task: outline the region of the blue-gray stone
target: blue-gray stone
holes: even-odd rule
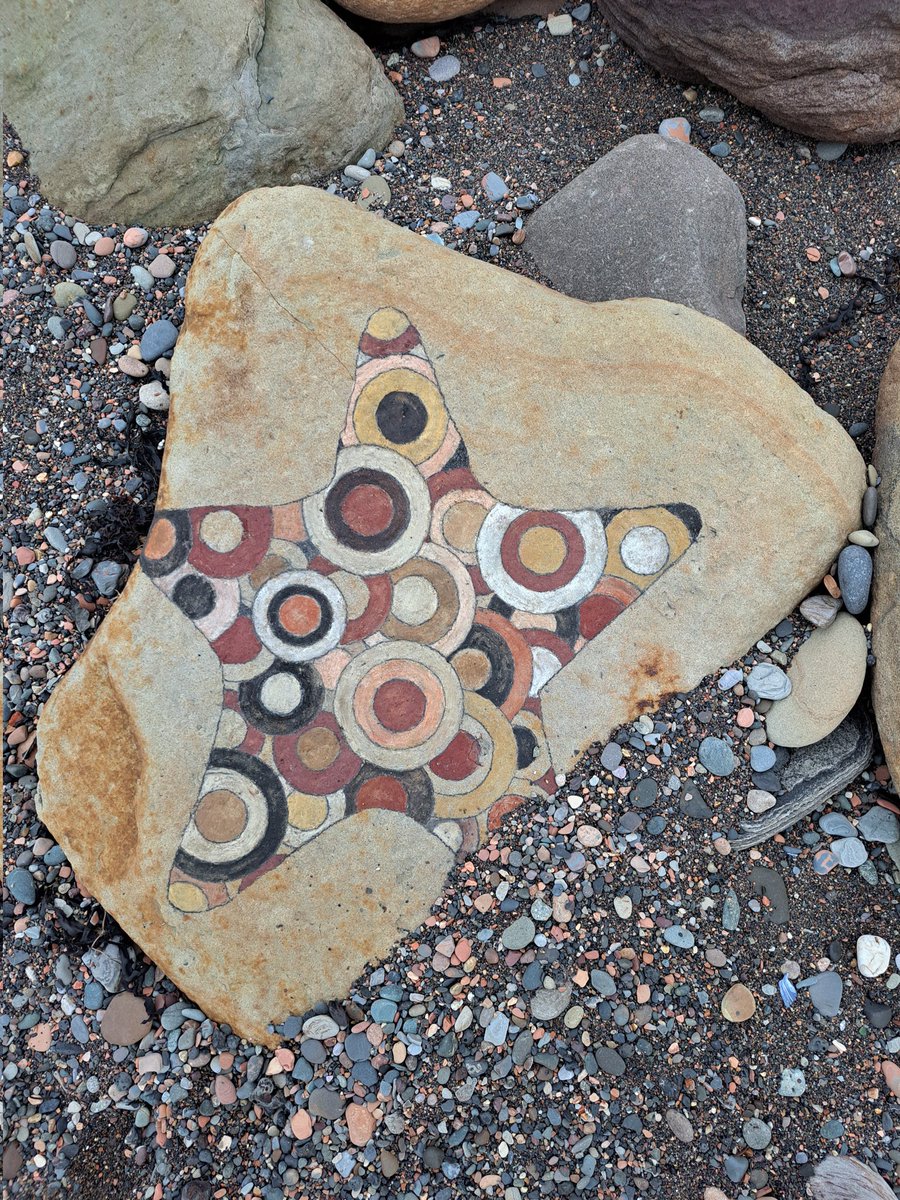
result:
[[[674,925],[665,929],[663,933],[664,940],[669,944],[677,948],[688,949],[693,947],[695,943],[694,935],[688,930],[682,926],[678,925]]]
[[[103,560],[95,566],[91,572],[91,578],[100,594],[108,597],[113,595],[124,568],[123,566],[109,560]]]
[[[757,1116],[743,1122],[742,1134],[747,1146],[756,1151],[764,1150],[771,1142],[772,1134],[771,1128]]]
[[[799,1097],[806,1091],[807,1085],[804,1072],[799,1068],[783,1068],[778,1093],[782,1097]]]
[[[591,984],[595,991],[603,998],[611,998],[616,992],[615,982],[608,972],[602,969],[593,969],[590,974],[590,978]]]
[[[140,341],[140,348],[141,356],[145,363],[152,364],[156,359],[169,353],[175,346],[179,331],[172,321],[166,319],[162,319],[147,326]]]
[[[461,68],[460,60],[452,55],[445,55],[433,60],[428,69],[428,73],[432,80],[439,82],[447,82],[456,76]]]
[[[730,691],[735,685],[743,680],[743,672],[737,668],[731,668],[723,673],[718,682],[719,689],[723,691]]]
[[[372,1020],[381,1023],[387,1023],[392,1022],[398,1011],[398,1005],[393,1001],[379,997],[371,1006],[370,1013]]]
[[[699,759],[703,766],[712,774],[723,777],[728,777],[734,771],[736,763],[735,757],[729,744],[723,739],[715,737],[706,737],[701,743],[699,749]]]
[[[858,832],[866,841],[891,844],[900,840],[900,821],[896,815],[885,808],[875,805],[866,811],[860,818],[858,822]]]
[[[729,888],[726,894],[725,900],[723,905],[722,916],[723,927],[728,931],[735,931],[738,927],[740,916],[740,905],[734,890]]]
[[[484,1040],[490,1044],[499,1047],[505,1043],[510,1023],[509,1017],[502,1013],[495,1013],[484,1032]]]
[[[138,287],[145,291],[151,290],[154,286],[154,279],[149,270],[139,265],[133,265],[130,269],[130,273]]]
[[[730,148],[727,142],[722,141],[717,143],[710,148],[710,152],[713,156],[722,158],[730,156]]]
[[[623,755],[621,746],[614,742],[611,742],[606,745],[601,753],[600,760],[601,764],[606,770],[613,771],[621,764]]]
[[[774,766],[776,761],[776,755],[773,749],[764,745],[753,746],[750,751],[750,763],[751,767],[754,771],[763,772],[768,770]]]
[[[816,144],[816,153],[820,160],[828,162],[834,161],[838,159],[844,154],[847,149],[848,144],[844,143],[825,141],[821,141]]]
[[[768,663],[759,663],[752,668],[747,680],[748,690],[760,698],[766,699],[779,700],[788,696],[791,691],[791,683],[785,672],[778,666]]]
[[[796,985],[798,989],[808,988],[811,1002],[817,1011],[824,1016],[829,1017],[837,1016],[840,1010],[843,988],[842,978],[836,972],[827,971],[801,981]]]
[[[835,840],[830,844],[830,849],[837,859],[840,865],[848,869],[858,868],[868,860],[868,853],[863,842],[858,837],[848,837]]]
[[[474,210],[459,213],[453,220],[453,225],[458,228],[466,230],[470,229],[476,224],[479,219],[480,214]]]
[[[496,203],[504,199],[509,192],[504,181],[497,173],[490,171],[482,178],[482,186],[485,193],[490,200]]]
[[[534,961],[528,965],[523,973],[522,980],[522,986],[528,991],[534,991],[542,986],[543,976],[543,968],[540,962]],[[611,978],[607,974],[606,978]]]
[[[729,1180],[734,1183],[739,1183],[746,1173],[749,1165],[749,1160],[744,1157],[732,1155],[727,1155],[724,1161],[724,1166],[725,1172]]]
[[[844,605],[848,612],[855,615],[861,613],[867,605],[872,581],[873,565],[872,556],[866,548],[855,545],[848,545],[841,552],[838,559],[838,580]]]
[[[854,826],[843,814],[835,812],[824,813],[818,823],[821,830],[828,835],[834,837],[855,837],[857,832]]]
[[[360,158],[358,161],[357,165],[366,169],[370,169],[374,166],[377,156],[376,152],[374,148],[368,148]]]
[[[83,1002],[85,1007],[92,1010],[98,1010],[106,1006],[107,1002],[107,994],[102,985],[95,981],[91,980],[85,986],[83,994]]]
[[[36,897],[35,883],[31,874],[25,868],[14,868],[5,878],[6,887],[17,902],[30,907],[35,901]]]
[[[49,526],[44,531],[44,537],[51,547],[59,553],[65,553],[68,549],[68,544],[66,538],[60,529],[54,526]]]
[[[531,943],[535,935],[536,929],[532,919],[523,916],[511,924],[503,933],[501,938],[504,948],[512,950],[522,950]]]

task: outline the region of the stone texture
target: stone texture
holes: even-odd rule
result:
[[[876,660],[872,678],[873,706],[885,756],[895,784],[900,780],[900,342],[890,356],[880,389],[877,403],[875,464],[881,475],[879,490],[879,511],[876,529],[880,542],[875,554],[875,569],[872,608],[872,647]]]
[[[788,673],[792,688],[790,695],[774,703],[766,718],[766,729],[769,739],[777,745],[788,747],[806,746],[822,740],[840,724],[856,703],[864,683],[868,648],[864,629],[858,620],[846,613],[840,613],[829,626],[815,629],[796,655]]]
[[[187,5],[174,0],[130,7],[113,0],[94,0],[74,5],[62,0],[25,0],[4,47],[4,108],[30,151],[30,162],[51,202],[90,221],[183,226],[214,217],[234,198],[250,188],[294,181],[308,182],[346,162],[355,162],[368,146],[382,147],[403,115],[399,98],[366,45],[319,0],[200,0]],[[159,63],[145,61],[159,44]]]
[[[485,7],[485,0],[342,0],[342,7],[368,19],[391,24],[410,24],[443,22],[459,16],[477,11]]]
[[[741,303],[746,276],[746,210],[737,185],[705,155],[690,145],[654,134],[634,136],[613,149],[542,205],[528,222],[526,247],[553,286],[566,294],[593,301],[645,296],[677,301],[724,322],[743,334],[746,326]]]
[[[851,6],[839,0],[660,0],[601,0],[600,7],[616,32],[658,70],[685,81],[707,80],[725,89],[775,122],[812,138],[840,142],[876,142],[893,140],[900,132],[900,12],[893,0],[861,0]]]
[[[858,516],[865,469],[849,437],[764,356],[727,327],[669,302],[642,300],[590,306],[442,249],[316,190],[293,188],[250,193],[224,213],[203,242],[187,284],[186,314],[172,362],[172,406],[159,507],[287,505],[329,485],[357,371],[359,337],[378,310],[402,308],[414,322],[467,448],[472,472],[491,496],[524,508],[568,511],[693,504],[703,527],[656,582],[542,688],[541,701],[551,769],[562,770],[591,742],[738,656],[796,604],[823,575]],[[272,1045],[271,1025],[346,991],[363,967],[425,918],[453,861],[451,849],[400,812],[364,808],[324,830],[227,902],[198,913],[177,911],[167,899],[170,874],[223,711],[222,668],[207,639],[141,568],[136,570],[86,652],[53,694],[40,725],[41,816],[65,849],[81,883],[205,1011],[252,1039]],[[659,549],[645,532],[634,549],[643,564]],[[695,453],[712,439],[722,448],[715,456]],[[765,582],[747,605],[748,579]],[[88,731],[104,728],[104,754]],[[790,537],[772,540],[772,527],[790,530]]]

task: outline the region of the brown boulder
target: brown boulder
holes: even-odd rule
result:
[[[876,550],[872,610],[872,644],[876,662],[873,672],[873,702],[877,724],[885,755],[895,786],[900,787],[900,342],[890,356],[880,387],[876,413],[876,446],[874,460],[881,477],[879,492],[879,513],[875,531],[880,540]]]
[[[705,80],[724,88],[777,124],[816,139],[843,142],[884,142],[900,136],[900,7],[892,0],[859,0],[851,5],[842,0],[600,0],[600,7],[615,31],[661,72],[682,80]]]
[[[456,17],[475,12],[485,7],[486,0],[340,0],[341,6],[351,12],[370,20],[391,24],[415,24],[444,22]]]
[[[271,1025],[347,991],[357,974],[427,916],[454,858],[484,838],[521,795],[548,788],[590,742],[742,653],[817,584],[857,521],[865,470],[850,438],[783,373],[731,329],[679,305],[650,299],[589,305],[444,249],[317,190],[294,188],[249,192],[220,216],[201,246],[187,284],[186,315],[172,367],[172,409],[156,521],[142,561],[83,657],[53,693],[40,722],[41,816],[64,847],[82,883],[185,992],[245,1036],[272,1044]],[[310,696],[320,716],[291,724]],[[384,662],[413,664],[403,679]]]

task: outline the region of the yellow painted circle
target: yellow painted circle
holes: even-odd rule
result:
[[[182,881],[170,883],[168,891],[168,897],[171,904],[178,909],[184,912],[196,912],[205,911],[208,906],[207,897],[201,888],[196,885]]]
[[[398,367],[381,372],[364,385],[356,400],[353,417],[354,430],[360,443],[385,447],[395,451],[416,464],[420,464],[432,456],[442,445],[447,432],[449,417],[441,394],[435,384],[418,372],[406,368]],[[393,392],[405,392],[416,396],[423,405],[427,415],[425,427],[417,438],[407,443],[394,443],[383,435],[377,421],[378,407],[383,398]]]
[[[551,574],[562,566],[567,554],[567,544],[561,533],[557,529],[544,526],[534,526],[526,531],[519,542],[518,555],[520,562],[527,570],[540,575]]]
[[[288,798],[288,820],[290,825],[298,829],[309,830],[317,828],[326,819],[328,811],[327,798],[294,791]]]
[[[403,334],[410,324],[409,320],[405,314],[395,308],[384,308],[373,314],[366,327],[366,333],[376,339],[383,341],[391,341]]]

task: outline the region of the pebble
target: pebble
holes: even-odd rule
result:
[[[801,1096],[806,1091],[807,1085],[804,1072],[799,1068],[783,1068],[778,1091],[779,1096],[794,1098]]]
[[[328,1015],[313,1015],[304,1021],[302,1027],[302,1033],[307,1038],[323,1041],[337,1037],[340,1031],[340,1026]]]
[[[778,666],[767,663],[759,663],[752,669],[747,679],[747,689],[761,699],[781,700],[791,693],[791,682],[786,673]]]
[[[736,760],[730,745],[724,739],[715,737],[708,737],[701,741],[698,754],[701,764],[712,774],[722,777],[726,777],[732,774],[736,765]]]
[[[753,995],[745,985],[739,982],[731,986],[722,998],[720,1007],[723,1017],[731,1023],[741,1023],[751,1018],[756,1010],[756,1001]]]
[[[14,868],[5,877],[5,885],[13,897],[18,903],[29,906],[35,903],[36,897],[36,889],[34,879],[30,872],[22,868]]]
[[[120,992],[108,1002],[101,1024],[101,1034],[108,1043],[118,1046],[129,1046],[141,1041],[153,1026],[143,999],[129,992]]]
[[[858,530],[851,532],[848,536],[848,540],[851,544],[864,547],[868,549],[873,549],[879,545],[879,538],[869,530]]]
[[[139,402],[150,410],[168,412],[170,402],[169,394],[162,383],[157,379],[141,386],[138,394]]]
[[[743,1178],[746,1173],[749,1166],[749,1160],[743,1156],[727,1155],[724,1160],[724,1170],[729,1180],[734,1183],[739,1183]]]
[[[723,158],[729,156],[731,152],[730,147],[727,142],[721,141],[711,147],[709,152],[712,156]]]
[[[855,615],[861,613],[866,607],[868,603],[873,571],[872,556],[866,548],[855,545],[849,545],[842,550],[838,558],[838,581],[843,602],[848,612]]]
[[[506,1014],[500,1013],[495,1013],[486,1027],[484,1034],[484,1041],[492,1045],[499,1047],[503,1045],[506,1041],[510,1023],[510,1019]]]
[[[833,622],[842,605],[840,598],[836,598],[829,595],[820,594],[809,597],[800,604],[800,613],[808,621],[816,627],[827,627]]]
[[[890,965],[890,943],[880,935],[864,934],[857,939],[856,948],[857,965],[860,974],[866,978],[878,978],[887,971]]]
[[[594,1050],[594,1056],[600,1070],[605,1073],[616,1077],[621,1076],[626,1070],[625,1062],[618,1052],[610,1047],[602,1046]]]
[[[56,265],[63,269],[69,269],[75,265],[76,259],[76,252],[73,246],[69,243],[63,240],[56,240],[50,244],[50,254],[52,259]]]
[[[522,916],[504,930],[501,936],[503,946],[511,950],[520,950],[525,948],[533,941],[536,931],[535,923],[528,917]]]
[[[760,745],[751,747],[750,754],[750,763],[752,771],[760,773],[767,771],[774,767],[777,760],[776,752],[767,745]]]
[[[866,841],[878,843],[891,844],[900,840],[900,819],[892,812],[878,805],[874,805],[863,813],[858,822],[858,832]]]
[[[115,242],[113,238],[106,236],[102,236],[96,240],[93,246],[94,253],[99,257],[105,257],[114,253],[115,249]]]
[[[365,1147],[370,1141],[375,1129],[375,1118],[368,1108],[360,1104],[350,1103],[347,1108],[345,1118],[351,1143],[358,1147]]]
[[[158,280],[170,278],[176,272],[176,263],[169,255],[162,253],[156,256],[151,262],[149,266],[149,272],[152,278]]]
[[[508,194],[508,189],[504,181],[499,175],[492,171],[490,171],[483,176],[481,180],[481,186],[490,201],[497,203],[504,199]]]
[[[765,1122],[755,1117],[744,1122],[742,1128],[742,1136],[747,1146],[756,1151],[764,1150],[770,1143],[772,1139],[772,1130]]]
[[[601,765],[608,771],[613,771],[621,764],[623,756],[621,747],[618,743],[612,742],[606,745],[601,753],[600,758]]]
[[[829,1017],[837,1016],[840,1010],[843,991],[843,981],[837,973],[832,971],[825,971],[816,976],[799,982],[797,988],[809,988],[809,997],[815,1009],[824,1016]]]
[[[313,1116],[321,1117],[329,1121],[335,1121],[343,1117],[345,1107],[343,1099],[339,1092],[325,1085],[309,1092],[308,1109]]]
[[[626,921],[631,917],[633,910],[633,903],[630,897],[626,895],[615,896],[613,903],[614,908],[619,917]]]
[[[761,814],[769,810],[775,806],[777,802],[776,797],[771,793],[764,790],[754,789],[748,792],[746,803],[751,812],[757,814]]]
[[[574,27],[571,15],[566,13],[550,15],[547,20],[547,28],[549,33],[553,36],[564,36],[572,33]]]
[[[430,36],[413,42],[410,48],[413,54],[417,57],[423,59],[435,58],[440,53],[440,38],[436,36]]]
[[[178,337],[179,331],[176,325],[169,319],[163,319],[154,322],[147,326],[141,338],[140,345],[141,357],[146,362],[152,362],[157,358],[166,354],[174,348]]]
[[[664,940],[670,945],[677,948],[686,949],[692,948],[695,944],[695,937],[691,932],[682,926],[678,925],[674,925],[667,928],[663,931]]]
[[[685,143],[690,143],[691,125],[684,117],[665,118],[658,127],[658,135]]]
[[[548,1021],[556,1019],[568,1008],[572,992],[571,985],[561,988],[553,989],[541,988],[533,994],[530,1003],[532,1016],[539,1021]]]
[[[721,122],[725,119],[725,113],[721,108],[714,106],[708,106],[701,110],[699,114],[699,119],[705,123],[713,124],[717,124]]]
[[[865,490],[862,503],[861,516],[863,525],[869,527],[873,526],[877,517],[878,509],[878,489],[870,483]]]
[[[868,858],[868,853],[862,841],[856,837],[848,837],[835,840],[830,844],[830,849],[841,866],[848,869],[859,868]]]
[[[666,1110],[665,1119],[668,1126],[678,1141],[688,1145],[693,1141],[694,1133],[691,1123],[687,1117],[677,1109],[670,1108]]]
[[[428,68],[428,74],[435,82],[448,82],[460,72],[461,66],[460,60],[452,55],[445,55],[434,60]]]
[[[815,148],[817,156],[823,161],[830,162],[835,161],[843,155],[847,148],[847,144],[843,143],[826,141],[822,141],[817,143]]]
[[[851,838],[855,837],[857,832],[855,827],[843,814],[835,812],[827,812],[818,820],[819,828],[830,837]]]
[[[133,226],[126,229],[123,235],[123,243],[125,247],[132,249],[141,248],[148,242],[149,235],[147,230],[137,226]]]

